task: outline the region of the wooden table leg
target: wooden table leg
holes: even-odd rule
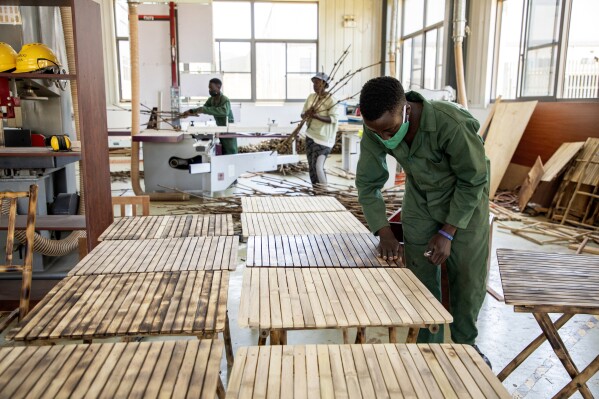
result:
[[[345,344],[349,344],[349,341],[348,328],[342,328],[343,343]]]
[[[365,327],[358,327],[357,330],[356,338],[355,343],[358,344],[362,344],[366,343]]]
[[[280,330],[279,333],[279,341],[280,345],[287,345],[287,330]]]
[[[389,342],[392,343],[397,343],[397,328],[395,327],[390,327],[389,330]]]
[[[568,373],[573,380],[575,378],[580,374],[576,366],[573,362],[568,352],[555,327],[547,313],[533,313],[534,316],[547,338],[555,353],[562,363]],[[585,399],[594,397],[585,382],[581,382],[580,386],[578,389],[583,397]]]
[[[280,341],[279,336],[280,338],[279,331],[275,330],[272,330],[270,333],[270,345],[280,345]]]
[[[234,362],[234,357],[229,323],[228,311],[226,312],[225,327],[223,332],[223,336],[226,356],[227,360],[227,364],[229,368],[233,366]]]
[[[221,378],[219,374],[217,382],[217,390],[216,392],[218,399],[225,399],[226,395],[226,391],[225,389]]]
[[[576,392],[574,391],[581,389],[584,384],[593,376],[599,371],[599,356],[597,356],[587,367],[559,392],[553,398],[568,398]]]
[[[505,366],[503,370],[497,376],[500,381],[503,381],[539,347],[545,342],[546,338],[545,334],[542,333],[523,350],[509,363]],[[563,314],[554,324],[557,331],[570,320],[575,314]]]
[[[420,329],[419,327],[410,327],[408,333],[407,340],[406,338],[406,343],[416,343]]]

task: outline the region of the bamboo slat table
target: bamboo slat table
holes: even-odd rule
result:
[[[147,272],[209,270],[234,270],[237,265],[239,237],[233,236],[221,236],[217,237],[197,237],[137,240],[110,240],[102,242],[70,271],[68,275],[77,275],[119,273],[140,273]]]
[[[353,233],[369,233],[369,231],[354,215],[347,211],[333,212],[297,213],[241,213],[242,230],[242,234],[245,239],[250,236],[279,235],[318,234]]]
[[[125,217],[116,219],[100,236],[98,240],[131,240],[161,238],[174,238],[204,236],[230,236],[234,235],[234,229],[232,215],[228,214],[208,215],[197,214],[195,215],[180,215]]]
[[[263,196],[259,197],[242,197],[241,200],[243,213],[294,213],[317,212],[327,212],[344,211],[348,210],[334,197],[322,196],[290,196],[270,197]]]
[[[497,255],[506,304],[513,305],[516,312],[525,312],[533,314],[543,333],[530,344],[513,360],[502,371],[498,376],[502,381],[547,339],[554,351],[573,380],[558,392],[554,397],[559,398],[569,397],[578,390],[586,398],[594,397],[585,383],[599,371],[599,355],[580,373],[557,331],[576,314],[586,314],[599,315],[599,257],[580,255],[543,253],[502,249],[497,249]],[[559,313],[564,314],[554,323],[549,317],[548,313]]]
[[[165,341],[134,343],[113,343],[0,348],[0,397],[18,399],[87,397],[85,398],[122,398],[126,397],[149,398],[165,397],[174,398],[214,398],[218,387],[222,388],[219,373],[223,347],[222,341],[214,340],[188,341]]]
[[[197,336],[203,338],[211,338],[218,333],[223,332],[228,362],[232,363],[232,350],[228,318],[226,313],[229,281],[229,271],[188,271],[183,272],[133,273],[75,276],[70,276],[59,282],[33,310],[7,336],[8,340],[50,342],[60,339],[81,339],[88,341],[99,338],[118,337],[128,338],[141,336],[162,335]]]
[[[452,317],[409,269],[393,268],[247,268],[244,272],[238,318],[239,326],[260,329],[259,344],[263,344],[270,333],[272,343],[286,343],[286,330],[327,329],[343,329],[345,344],[348,340],[347,327],[358,327],[358,336],[360,343],[365,341],[364,331],[366,327],[389,327],[390,342],[396,342],[396,327],[409,327],[408,342],[415,342],[420,328],[427,328],[436,333],[439,325],[452,323]]]
[[[265,398],[353,398],[477,398],[511,398],[507,391],[473,348],[467,345],[445,344],[428,345],[400,344],[365,344],[361,345],[306,345],[259,347],[243,347],[238,350],[236,362],[228,385],[227,398],[234,399]]]
[[[256,266],[263,267],[400,267],[401,263],[397,261],[385,261],[377,256],[378,237],[369,234],[335,234],[313,235],[290,235],[252,236],[248,238],[246,265],[250,267]]]

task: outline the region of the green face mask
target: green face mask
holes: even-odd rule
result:
[[[406,109],[406,105],[404,105],[403,110],[403,115],[404,119],[399,129],[391,138],[387,140],[383,140],[378,134],[376,135],[380,142],[384,144],[387,149],[394,150],[400,144],[407,134],[409,127],[409,121],[407,120]]]

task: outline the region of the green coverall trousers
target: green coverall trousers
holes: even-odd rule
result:
[[[237,138],[219,138],[222,148],[222,154],[224,155],[228,155],[237,154],[238,152]]]
[[[448,271],[451,312],[454,320],[451,326],[451,337],[454,343],[473,345],[478,334],[476,321],[486,293],[487,262],[488,256],[489,229],[488,224],[483,224],[480,228],[458,230],[451,245],[451,253],[446,262]],[[406,266],[411,270],[439,301],[441,301],[440,266],[431,264],[424,256],[429,241],[443,225],[431,219],[410,218],[409,215],[402,214],[402,222],[404,233]],[[442,325],[440,331],[433,335],[429,330],[421,329],[418,339],[418,343],[443,343],[444,330]]]

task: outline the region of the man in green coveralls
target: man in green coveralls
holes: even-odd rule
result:
[[[219,78],[214,78],[209,81],[209,93],[210,97],[201,108],[190,109],[182,114],[182,117],[186,117],[192,115],[203,114],[212,115],[214,118],[217,126],[227,126],[227,118],[229,123],[233,123],[234,119],[229,98],[221,93],[222,82]],[[237,138],[221,138],[222,152],[223,155],[238,154]]]
[[[440,101],[428,101],[416,92],[405,93],[399,81],[390,77],[380,77],[368,81],[361,90],[360,107],[365,125],[357,171],[356,182],[363,211],[371,231],[380,237],[379,255],[384,259],[397,259],[403,255],[405,264],[440,301],[440,264],[446,262],[448,270],[451,308],[454,321],[451,326],[451,336],[454,343],[474,345],[478,333],[476,321],[485,296],[489,232],[489,164],[486,158],[482,140],[478,134],[479,123],[468,111],[452,103]],[[401,218],[404,232],[404,253],[390,228],[381,191],[389,175],[385,159],[388,154],[396,158],[406,173],[406,186]],[[443,329],[436,335],[422,328],[417,342],[439,343],[443,341]]]

